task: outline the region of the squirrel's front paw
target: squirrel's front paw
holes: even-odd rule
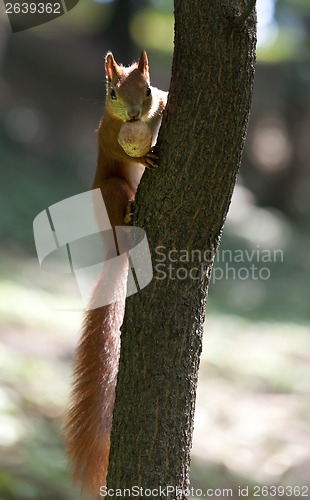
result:
[[[126,208],[126,211],[124,219],[124,223],[127,224],[131,224],[132,220],[133,212],[133,202],[132,202],[128,204]]]
[[[159,159],[159,147],[157,146],[155,146],[150,149],[150,151],[144,156],[143,161],[144,159],[143,163],[146,168],[153,169],[158,167]]]

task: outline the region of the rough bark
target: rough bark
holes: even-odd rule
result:
[[[152,489],[169,485],[180,489],[165,498],[182,499],[188,497],[185,491],[189,484],[189,471],[196,389],[208,284],[214,256],[228,209],[238,170],[245,138],[250,107],[254,74],[256,34],[255,6],[253,0],[249,3],[213,0],[198,2],[184,0],[175,4],[175,45],[169,101],[159,139],[161,164],[157,171],[147,171],[139,187],[133,224],[145,228],[153,258],[154,278],[150,285],[128,300],[122,334],[121,356],[112,434],[108,486],[115,489],[136,486]],[[158,247],[165,247],[165,255],[172,249],[177,250],[164,264],[168,275],[164,280],[156,267],[159,263]],[[178,280],[169,276],[169,265],[184,269]],[[189,261],[180,261],[181,250],[189,251]],[[204,271],[198,277],[194,269],[202,267]],[[151,498],[160,498],[165,496],[153,494]],[[184,279],[186,272],[193,274]],[[112,494],[108,498],[120,498]]]

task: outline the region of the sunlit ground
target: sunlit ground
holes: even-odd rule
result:
[[[219,315],[210,315],[207,320],[197,404],[193,452],[193,466],[192,483],[206,490],[211,485],[215,488],[230,487],[237,493],[237,486],[270,485],[309,485],[310,455],[309,407],[310,353],[309,327],[286,323],[249,322],[237,317],[227,317]],[[215,468],[216,472],[213,477],[207,467]]]
[[[211,489],[232,488],[235,495],[239,486],[274,484],[305,485],[309,483],[310,451],[309,413],[310,345],[309,327],[284,321],[250,321],[235,315],[225,315],[214,308],[211,301],[211,312],[207,316],[198,392],[191,474],[192,488]],[[81,313],[59,311],[59,305],[65,302],[74,308],[77,303],[70,284],[62,277],[46,274],[38,270],[37,262],[2,256],[4,279],[0,283],[1,325],[0,360],[1,370],[0,409],[0,499],[77,499],[77,492],[73,490],[65,464],[61,433],[63,414],[68,396],[71,358],[77,340]]]

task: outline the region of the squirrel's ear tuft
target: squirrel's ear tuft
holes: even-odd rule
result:
[[[141,73],[146,76],[148,76],[149,72],[149,67],[147,54],[145,50],[144,49],[141,53],[140,58],[138,64],[138,68]]]
[[[117,63],[116,63],[113,55],[112,52],[108,52],[106,55],[105,60],[105,67],[107,76],[109,81],[111,82],[117,74],[118,72],[118,67]]]

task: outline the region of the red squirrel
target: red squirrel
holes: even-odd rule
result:
[[[65,425],[67,454],[73,468],[74,481],[80,480],[82,491],[90,497],[97,497],[101,486],[105,484],[108,464],[112,418],[119,358],[120,330],[123,320],[125,300],[123,296],[120,301],[101,307],[87,310],[84,321],[81,338],[75,354],[73,387],[71,397],[71,403]],[[98,143],[99,149],[97,167],[93,188],[100,188],[112,226],[122,226],[130,221],[130,208],[145,168],[156,167],[157,156],[152,149],[143,157],[135,158],[127,155],[117,141],[120,129],[125,121],[142,120],[148,124],[152,132],[152,146],[156,140],[167,98],[167,93],[150,86],[149,69],[147,54],[143,51],[138,62],[126,67],[117,64],[111,52],[106,53],[105,66],[107,80],[105,110],[98,129]],[[93,291],[93,298],[99,293],[100,285]],[[123,280],[127,280],[127,268]]]

